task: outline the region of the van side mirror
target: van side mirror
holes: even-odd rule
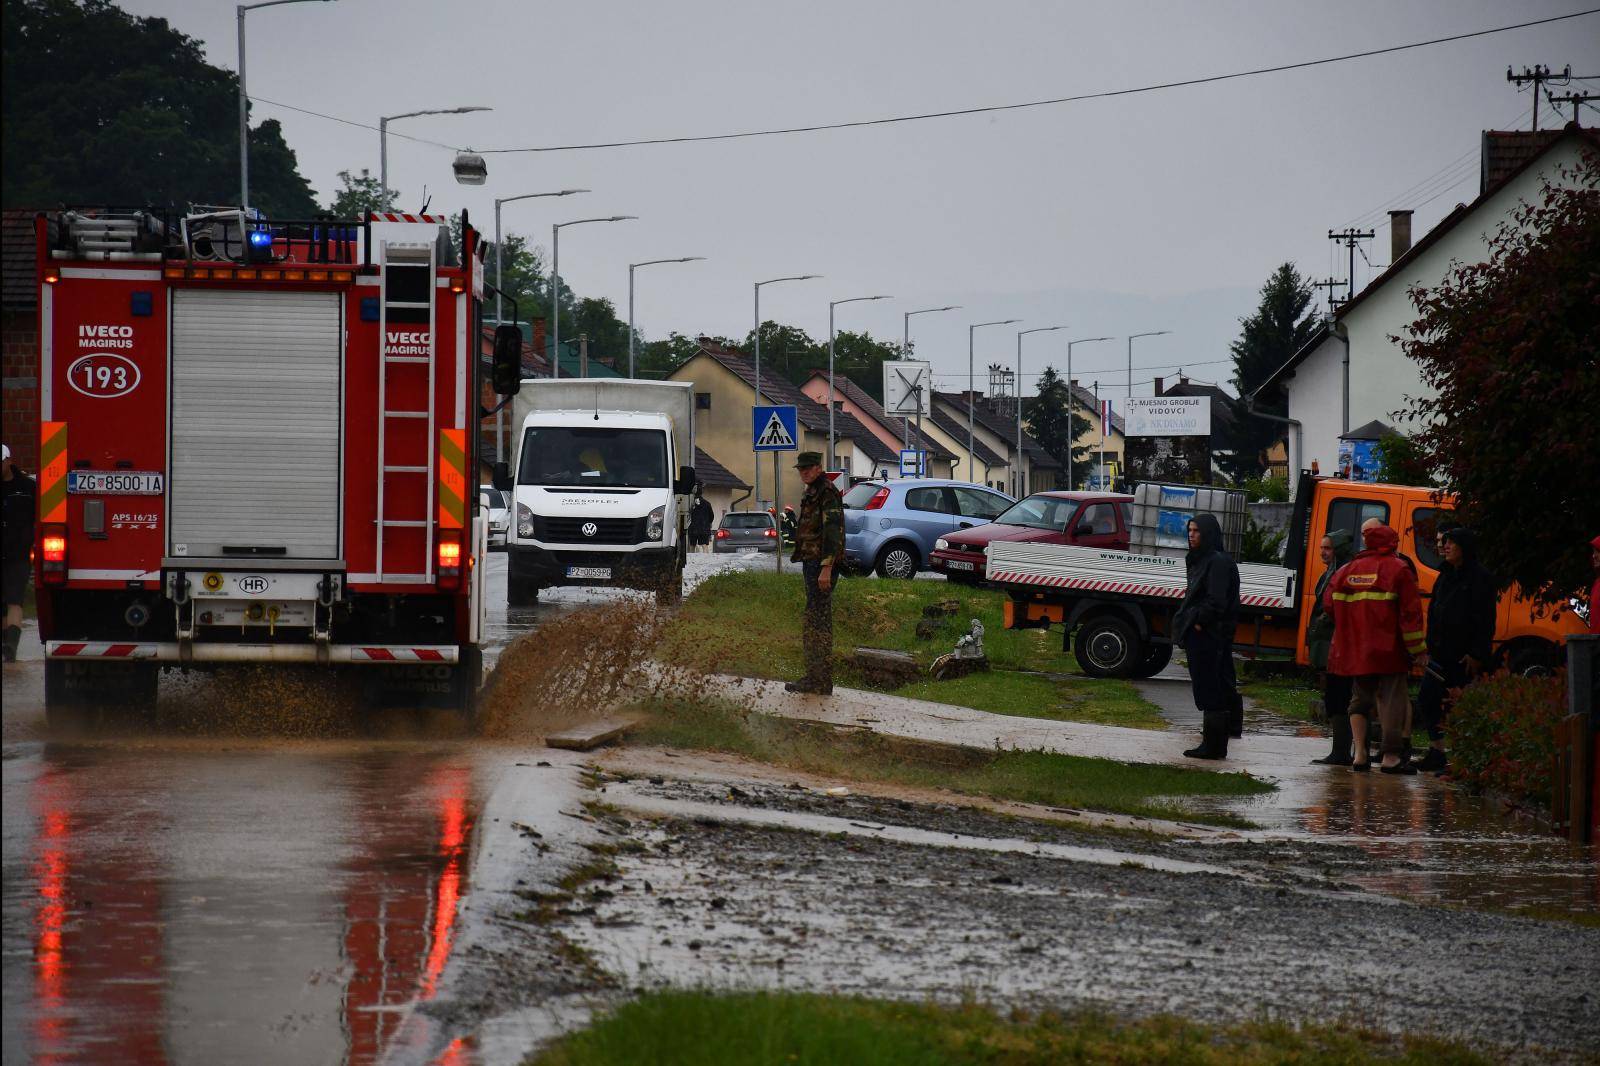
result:
[[[514,488],[508,462],[500,461],[494,463],[492,467],[491,481],[494,488],[503,492],[511,492]]]
[[[692,494],[698,483],[697,476],[693,468],[689,466],[682,466],[674,486],[674,494],[685,495]]]
[[[517,395],[520,390],[522,375],[521,355],[523,342],[521,330],[515,324],[502,324],[495,328],[491,377],[493,391],[500,396],[508,397]]]

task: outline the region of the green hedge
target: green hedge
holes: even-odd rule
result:
[[[1446,721],[1451,774],[1474,787],[1497,790],[1516,799],[1548,809],[1552,798],[1552,767],[1555,750],[1555,727],[1567,713],[1565,673],[1551,677],[1533,678],[1501,674],[1465,687]]]

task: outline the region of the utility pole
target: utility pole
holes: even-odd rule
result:
[[[1344,283],[1338,279],[1331,276],[1330,277],[1312,282],[1311,284],[1313,288],[1329,290],[1327,296],[1330,313],[1334,310],[1338,302],[1334,294],[1334,290]]]
[[[1586,93],[1572,93],[1560,96],[1551,95],[1547,94],[1547,99],[1559,118],[1559,104],[1570,104],[1573,110],[1572,121],[1575,125],[1581,125],[1579,118],[1579,110],[1580,106],[1592,100],[1600,99],[1600,94]]]
[[[1347,301],[1354,298],[1354,261],[1359,241],[1374,238],[1376,232],[1369,230],[1358,230],[1351,227],[1341,231],[1328,231],[1328,239],[1344,243],[1348,251],[1349,261],[1347,281]]]
[[[1532,130],[1537,131],[1539,95],[1545,83],[1555,81],[1562,85],[1569,84],[1571,76],[1569,64],[1558,74],[1547,67],[1537,64],[1531,70],[1525,66],[1522,74],[1517,74],[1508,66],[1505,80],[1520,87],[1526,83],[1531,83],[1533,87]]]

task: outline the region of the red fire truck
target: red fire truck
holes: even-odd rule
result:
[[[251,662],[361,666],[366,694],[376,701],[444,702],[470,714],[480,681],[487,517],[478,513],[479,330],[485,285],[480,237],[462,214],[457,241],[444,217],[385,213],[358,220],[272,221],[248,210],[194,208],[188,212],[90,209],[42,213],[36,220],[41,368],[41,445],[36,576],[40,628],[46,651],[46,703],[52,724],[79,725],[106,708],[153,708],[159,671]],[[497,336],[494,383],[515,392],[520,336]]]

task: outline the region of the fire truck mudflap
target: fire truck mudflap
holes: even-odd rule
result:
[[[81,211],[38,216],[42,443],[38,596],[50,721],[75,725],[111,706],[153,709],[159,671],[248,663],[357,667],[372,703],[448,705],[470,715],[480,686],[487,517],[477,511],[481,304],[484,286],[481,242],[463,214],[459,249],[440,216],[410,216],[399,226],[379,220],[278,222],[234,209],[194,209],[183,218],[151,212]]]

